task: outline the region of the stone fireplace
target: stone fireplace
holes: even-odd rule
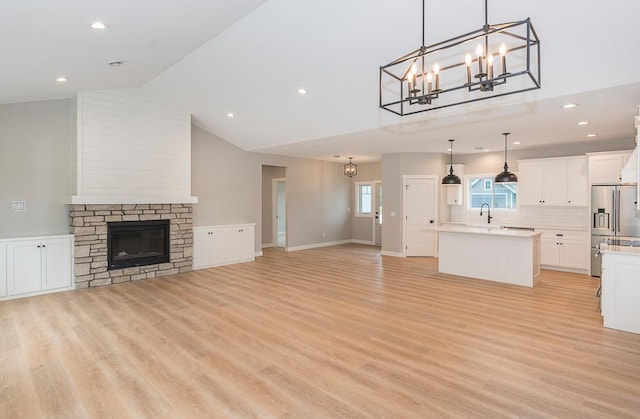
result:
[[[75,246],[74,263],[76,288],[84,288],[118,283],[186,272],[192,269],[193,236],[192,223],[192,204],[71,204],[69,208],[70,212],[70,231],[75,237]],[[156,221],[167,220],[169,224],[169,257],[167,262],[155,262],[149,258],[150,264],[111,269],[109,267],[108,240],[108,223],[117,226],[125,225],[129,222]],[[148,252],[155,253],[155,249]],[[126,252],[121,250],[116,253]]]

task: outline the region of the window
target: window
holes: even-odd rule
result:
[[[368,182],[356,182],[356,216],[362,216],[371,217],[372,213],[372,184]]]
[[[516,209],[517,183],[495,183],[492,177],[468,177],[469,205],[469,209],[480,209],[483,203],[489,204],[491,208],[500,209]]]

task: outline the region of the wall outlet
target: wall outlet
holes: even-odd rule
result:
[[[322,237],[326,237],[326,235],[324,231],[322,234]]]
[[[396,216],[396,212],[395,211],[391,211],[390,214],[391,217],[395,217]]]
[[[12,205],[13,212],[22,212],[26,211],[26,201],[14,201],[13,200]]]

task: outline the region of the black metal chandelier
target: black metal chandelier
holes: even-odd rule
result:
[[[453,169],[453,145],[454,139],[449,139],[450,145],[449,149],[450,153],[450,163],[449,174],[445,176],[442,180],[442,184],[446,184],[444,185],[451,184],[461,184],[461,180],[459,176],[455,175]]]
[[[422,47],[380,67],[379,107],[402,116],[523,92],[540,88],[540,42],[529,18],[519,21],[488,25],[488,0],[484,1],[485,24],[483,28],[425,47],[425,0],[422,0]]]
[[[357,175],[357,164],[352,163],[352,157],[349,157],[349,163],[345,164],[344,167],[344,175],[350,177]]]

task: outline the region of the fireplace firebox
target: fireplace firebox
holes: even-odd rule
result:
[[[108,270],[170,262],[170,220],[152,220],[150,221],[107,222],[107,248]]]

